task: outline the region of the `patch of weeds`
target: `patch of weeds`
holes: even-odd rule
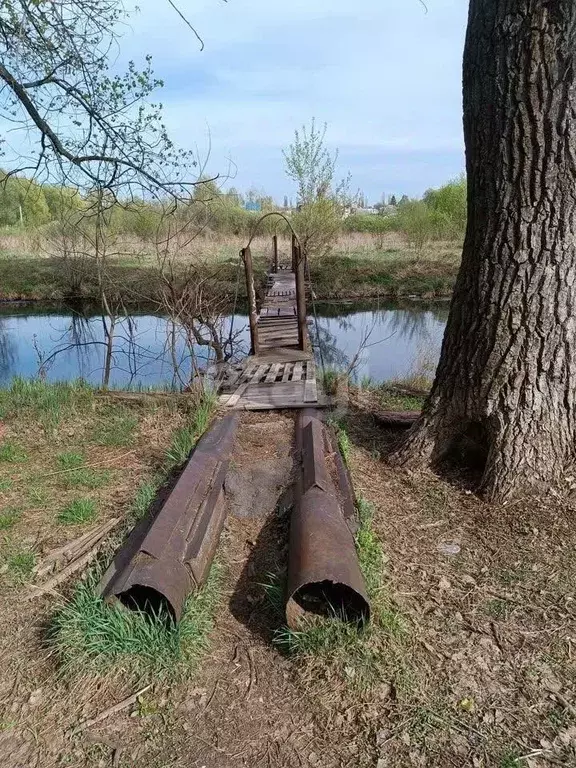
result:
[[[427,736],[440,727],[446,728],[445,724],[439,717],[433,708],[421,706],[416,706],[409,725],[409,730],[411,737],[414,742],[421,743],[425,742]]]
[[[109,470],[96,470],[87,468],[85,469],[78,469],[70,472],[63,476],[62,481],[64,486],[70,488],[77,487],[81,487],[93,490],[102,487],[110,482],[112,474]]]
[[[496,598],[487,602],[484,607],[484,611],[490,616],[499,620],[504,620],[508,618],[509,612],[509,604],[504,600]]]
[[[327,369],[323,371],[322,383],[325,393],[329,396],[334,396],[337,392],[339,380],[341,375],[339,371],[331,369]]]
[[[13,481],[9,479],[4,479],[6,480],[0,480],[0,492],[5,492],[11,490],[11,489],[13,485]]]
[[[59,523],[67,525],[73,525],[80,524],[92,521],[96,516],[97,512],[95,503],[92,499],[86,498],[81,498],[73,501],[61,510],[57,517]]]
[[[388,384],[381,384],[376,390],[380,404],[384,409],[403,411],[421,411],[425,397],[423,396],[404,394],[396,391],[394,387]]]
[[[6,559],[6,563],[8,572],[16,581],[21,583],[26,581],[30,576],[35,564],[35,553],[30,550],[16,550],[9,554]]]
[[[349,437],[347,433],[344,429],[339,429],[337,436],[339,449],[342,456],[345,464],[348,465],[350,456],[350,441]]]
[[[522,581],[526,578],[526,570],[524,566],[520,565],[518,567],[503,569],[500,573],[498,577],[501,583],[507,586],[510,586],[518,583]]]
[[[501,758],[499,764],[499,768],[516,768],[522,764],[520,757],[516,751],[508,750]]]
[[[72,452],[59,453],[57,457],[57,461],[62,470],[69,470],[79,467],[85,463],[85,459],[84,454]]]
[[[7,440],[0,445],[0,461],[12,463],[21,463],[26,461],[28,457],[23,448],[13,441]]]
[[[106,418],[96,423],[92,436],[93,441],[98,445],[110,447],[116,447],[129,446],[134,442],[135,436],[135,431],[138,424],[138,418],[128,410],[115,408],[109,411]]]
[[[186,462],[198,440],[205,431],[208,425],[215,406],[215,398],[209,394],[204,396],[195,408],[188,424],[176,430],[173,436],[171,444],[166,453],[166,464],[168,470],[180,466]]]
[[[14,526],[21,516],[21,510],[13,508],[8,508],[1,512],[0,513],[0,530],[8,530]]]
[[[548,719],[553,727],[558,731],[561,730],[567,726],[569,719],[568,712],[564,709],[560,709],[556,707],[556,708],[550,710],[547,714]]]
[[[188,599],[180,622],[175,624],[168,613],[161,611],[154,616],[106,603],[96,592],[100,574],[95,569],[86,581],[79,583],[71,601],[55,615],[50,626],[48,642],[59,658],[63,674],[72,675],[93,672],[101,673],[116,670],[138,681],[160,678],[183,679],[190,676],[207,647],[209,633],[212,628],[215,609],[220,596],[221,574],[219,565],[213,564],[206,586]]]
[[[142,519],[147,513],[151,504],[155,497],[163,479],[159,475],[150,479],[143,481],[139,486],[137,490],[136,495],[129,509],[129,514],[136,520]]]
[[[15,376],[9,388],[0,390],[0,419],[9,416],[32,416],[38,418],[44,426],[54,426],[60,421],[61,417],[75,408],[85,409],[93,398],[92,388],[82,380],[63,382],[49,383],[41,379],[26,379]]]
[[[43,506],[47,504],[50,499],[50,494],[47,489],[43,487],[33,486],[29,486],[27,493],[28,498],[32,504],[39,506]]]

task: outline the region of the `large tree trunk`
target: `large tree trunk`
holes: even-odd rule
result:
[[[482,489],[490,499],[501,501],[520,492],[545,489],[559,480],[575,448],[576,360],[576,4],[573,0],[471,0],[464,60],[464,121],[468,182],[468,222],[462,264],[456,284],[436,378],[421,417],[395,456],[401,463],[434,463],[450,454],[462,436],[471,433],[484,442],[486,453]]]

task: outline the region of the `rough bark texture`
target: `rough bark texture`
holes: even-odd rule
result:
[[[395,458],[406,463],[435,462],[450,452],[459,437],[471,430],[485,442],[487,453],[482,486],[488,498],[500,501],[527,490],[542,490],[559,480],[574,451],[576,390],[576,3],[572,0],[471,0],[464,60],[464,121],[468,182],[468,225],[461,269],[458,276],[435,382],[421,417]]]

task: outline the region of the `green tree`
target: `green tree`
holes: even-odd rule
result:
[[[430,210],[434,212],[439,233],[448,238],[463,236],[466,227],[467,217],[467,184],[465,176],[447,183],[438,189],[428,190],[423,197],[424,201]]]
[[[297,184],[299,205],[308,205],[321,198],[327,198],[330,194],[334,179],[338,152],[330,152],[325,145],[325,138],[328,124],[324,124],[322,128],[318,128],[313,117],[309,128],[305,126],[295,131],[293,143],[283,153],[287,176]]]
[[[76,185],[83,183],[92,188],[97,185],[115,193],[140,188],[180,196],[194,181],[187,182],[187,169],[193,160],[190,154],[177,151],[163,126],[160,105],[150,103],[151,94],[163,84],[154,76],[149,56],[142,70],[130,62],[124,75],[111,72],[111,59],[127,21],[127,14],[120,0],[67,0],[61,3],[50,0],[2,0],[0,9],[0,113],[9,119],[14,130],[19,128],[28,135],[36,157],[21,169],[61,178]]]
[[[5,176],[0,181],[0,225],[5,225],[25,224],[31,226],[36,226],[46,223],[50,218],[50,213],[42,187],[29,179],[13,176]]]
[[[329,252],[341,230],[344,207],[350,203],[348,190],[349,186],[349,177],[334,188],[335,171],[338,152],[330,152],[325,145],[326,123],[322,128],[318,128],[313,118],[310,125],[295,131],[294,141],[283,153],[286,171],[289,178],[296,182],[298,190],[298,209],[291,219],[300,240],[305,256],[315,255],[322,256]]]

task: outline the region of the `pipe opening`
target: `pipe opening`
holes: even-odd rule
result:
[[[325,580],[321,582],[314,582],[301,586],[292,596],[289,601],[296,604],[299,609],[298,613],[302,613],[340,619],[345,622],[363,624],[369,620],[370,609],[366,600],[357,592],[346,584],[336,583],[329,580]]]
[[[176,623],[176,618],[174,610],[169,600],[161,593],[154,588],[142,585],[134,585],[128,590],[120,593],[116,596],[126,608],[146,614],[149,618],[163,620],[167,623]]]

